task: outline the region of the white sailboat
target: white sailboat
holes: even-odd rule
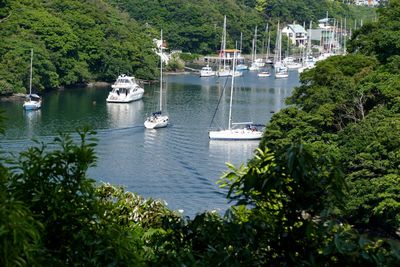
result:
[[[23,107],[26,110],[33,110],[40,109],[41,107],[41,97],[36,94],[32,94],[32,77],[33,59],[33,49],[31,49],[31,55],[30,72],[29,91],[29,95],[27,95],[27,100],[24,102]]]
[[[217,72],[217,76],[222,77],[229,76],[230,74],[230,70],[228,66],[226,64],[225,52],[226,48],[226,16],[224,16],[223,30],[221,43],[221,47],[219,55],[219,67]]]
[[[266,58],[265,60],[266,64],[273,64],[273,62],[270,58],[270,31],[268,28],[268,36],[267,45]]]
[[[255,32],[252,45],[252,63],[250,67],[249,66],[249,70],[253,71],[257,71],[258,70],[265,65],[261,58],[257,58],[257,25],[255,28]]]
[[[240,60],[238,60],[238,64],[239,63],[236,67],[237,72],[238,71],[241,71],[248,70],[248,66],[244,64],[244,59]],[[240,51],[241,54],[243,50],[242,44],[243,34],[241,31],[240,42],[240,47],[239,49]]]
[[[230,92],[229,118],[228,119],[228,129],[224,130],[209,130],[209,138],[212,140],[258,140],[262,138],[263,132],[260,130],[251,122],[233,123],[232,120],[232,113],[233,93],[235,76],[232,76]],[[242,125],[244,124],[248,125],[244,128],[233,128],[234,125]],[[233,71],[235,71],[236,52],[234,54],[233,65]]]
[[[236,76],[240,76],[243,74],[242,73],[236,70],[235,71],[231,70],[228,62],[227,53],[229,50],[226,49],[226,16],[224,16],[223,32],[222,34],[221,49],[219,55],[219,65],[218,70],[215,74],[219,77]]]
[[[275,78],[287,78],[288,76],[288,70],[283,61],[282,60],[282,34],[279,25],[279,21],[278,23],[277,30],[277,34],[275,50],[274,64],[275,74]]]
[[[306,51],[304,55],[303,62],[303,66],[299,68],[298,67],[298,72],[301,73],[305,70],[310,69],[314,67],[316,62],[316,59],[312,56],[311,43],[312,37],[311,39],[312,29],[312,22],[310,21],[309,35],[308,36],[307,47]]]
[[[147,129],[151,129],[162,128],[167,126],[169,122],[169,118],[167,115],[163,115],[162,112],[162,99],[163,79],[163,62],[162,58],[163,40],[162,29],[161,32],[161,44],[162,44],[160,48],[161,52],[160,62],[160,90],[159,107],[159,111],[153,112],[151,116],[147,117],[144,123],[144,125]]]

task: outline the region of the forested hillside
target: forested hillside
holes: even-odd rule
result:
[[[234,0],[210,1],[212,0],[190,0],[186,1],[178,0],[172,0],[162,1],[154,0],[148,1],[132,0],[108,0],[122,9],[126,11],[134,18],[138,21],[149,24],[158,28],[163,28],[170,47],[173,49],[181,49],[184,51],[204,54],[211,53],[216,53],[220,48],[223,20],[225,14],[227,17],[227,24],[228,42],[227,47],[235,47],[235,41],[240,41],[240,32],[242,31],[245,38],[243,42],[249,48],[255,25],[265,25],[265,21],[255,9],[239,3]]]
[[[0,34],[2,42],[0,44],[0,94],[20,92],[25,93],[28,87],[29,51],[34,49],[33,90],[39,93],[47,89],[78,84],[96,80],[113,81],[118,73],[128,73],[144,79],[153,79],[157,74],[156,68],[158,59],[153,52],[152,39],[158,36],[159,30],[163,29],[170,49],[180,49],[186,52],[205,54],[214,54],[219,49],[222,31],[223,17],[227,16],[228,47],[235,47],[240,40],[241,33],[243,33],[243,49],[246,54],[250,52],[254,26],[259,26],[259,47],[264,37],[264,28],[268,22],[272,31],[272,44],[274,44],[276,22],[280,19],[281,23],[314,21],[326,16],[327,11],[331,17],[348,19],[350,25],[356,14],[353,9],[336,1],[287,0],[255,1],[224,0],[220,1],[203,0],[195,1],[170,0],[164,1],[118,0],[86,0],[82,1],[72,0],[27,1],[23,0],[0,0]],[[370,9],[358,8],[357,15],[367,19],[367,14],[373,14]]]
[[[223,19],[225,14],[227,17],[228,47],[233,48],[240,39],[240,34],[243,33],[243,47],[244,53],[250,53],[255,26],[259,27],[259,34],[262,38],[257,38],[261,47],[265,27],[268,22],[274,31],[278,20],[283,24],[296,22],[301,24],[319,20],[326,17],[328,11],[329,16],[338,20],[347,18],[349,26],[353,25],[355,19],[369,21],[373,19],[374,12],[370,8],[349,6],[338,1],[322,0],[318,1],[312,0],[241,0],[224,0],[220,1],[202,0],[190,0],[186,1],[178,0],[157,1],[153,0],[144,2],[139,0],[108,0],[121,9],[126,11],[136,20],[159,28],[163,27],[171,49],[182,49],[183,51],[202,54],[215,53],[220,47]],[[275,33],[272,33],[272,43],[274,45]]]
[[[47,88],[53,88],[87,82],[93,80],[102,80],[111,81],[120,73],[130,73],[142,78],[150,79],[155,77],[157,62],[157,58],[153,52],[152,38],[157,37],[144,27],[102,0],[86,1],[71,0],[31,1],[18,0],[2,2],[0,6],[0,34],[1,38],[0,47],[0,92],[25,92],[28,84],[30,55],[30,48],[34,49],[33,72],[33,87],[35,91],[40,92]]]

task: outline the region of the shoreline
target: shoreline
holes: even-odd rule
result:
[[[58,91],[72,89],[80,86],[90,88],[104,88],[109,87],[113,84],[111,82],[99,81],[95,81],[93,82],[89,82],[86,84],[77,84],[73,86],[55,88],[45,92],[43,93],[46,93],[50,91]],[[0,101],[22,101],[26,98],[26,94],[20,93],[13,93],[9,95],[0,95]],[[195,72],[183,71],[177,71],[175,72],[164,72],[164,75],[168,75],[172,76],[179,75],[187,75]],[[147,80],[137,79],[140,83],[145,84],[150,84],[157,83],[160,81],[158,80]]]
[[[0,101],[6,102],[9,101],[22,101],[26,99],[26,94],[18,93],[13,94],[15,93],[8,95],[1,95],[0,97]]]

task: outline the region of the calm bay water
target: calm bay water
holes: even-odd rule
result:
[[[255,141],[208,141],[208,129],[219,98],[224,88],[229,91],[230,79],[213,77],[203,78],[190,74],[190,75],[165,76],[164,97],[166,101],[164,109],[170,118],[170,124],[167,128],[155,130],[146,130],[143,125],[146,116],[157,109],[159,93],[159,85],[146,85],[144,99],[127,104],[107,104],[105,100],[110,88],[81,88],[52,92],[45,95],[41,110],[25,112],[20,102],[0,102],[0,107],[6,117],[5,134],[0,139],[0,146],[3,151],[17,153],[32,145],[32,137],[48,143],[60,132],[74,132],[77,127],[89,125],[97,131],[98,145],[96,149],[98,160],[97,167],[89,169],[89,176],[100,182],[108,182],[112,184],[125,186],[127,190],[140,194],[147,198],[162,199],[166,201],[171,209],[183,209],[185,215],[192,216],[199,212],[216,209],[222,212],[228,207],[225,190],[219,188],[215,181],[227,170],[225,163],[230,162],[237,166],[251,158],[254,150],[259,143]],[[234,97],[233,121],[252,121],[256,123],[267,123],[273,114],[284,106],[284,99],[291,94],[293,87],[298,86],[298,73],[291,71],[288,79],[258,78],[254,72],[247,72],[241,77],[235,78],[236,86]],[[229,99],[225,96],[222,100],[213,126],[226,127],[229,108]]]

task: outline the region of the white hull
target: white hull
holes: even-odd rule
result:
[[[216,72],[212,70],[212,68],[211,67],[207,65],[207,66],[202,68],[200,71],[200,77],[208,77],[215,76],[216,74]]]
[[[162,128],[166,127],[168,124],[169,119],[168,116],[165,116],[161,115],[159,116],[152,116],[148,117],[144,123],[144,125],[147,129],[151,129]]]
[[[225,77],[232,76],[234,75],[235,77],[242,76],[242,72],[238,71],[234,71],[234,72],[231,70],[226,70],[222,71],[219,71],[217,74],[218,77]]]
[[[242,76],[244,74],[242,72],[238,71],[232,72],[231,70],[231,75],[229,76],[233,76],[234,75],[236,77]]]
[[[209,131],[209,138],[213,140],[258,140],[262,138],[263,132],[257,130],[245,129],[233,129],[229,130],[211,131]]]
[[[26,110],[33,110],[40,109],[41,107],[41,101],[29,100],[30,101],[25,101],[23,105],[23,108]]]
[[[218,77],[226,77],[231,75],[230,70],[220,70],[222,71],[218,71],[217,74]]]
[[[109,93],[109,95],[106,100],[109,103],[130,103],[130,102],[142,99],[144,92],[144,90],[140,88],[134,93],[131,93],[127,95],[125,94],[119,94],[119,95],[115,93]]]
[[[206,72],[201,71],[200,73],[200,77],[211,77],[216,75],[214,71],[210,71]]]
[[[257,66],[251,65],[249,68],[250,71],[258,71],[260,68]]]
[[[302,64],[300,63],[289,63],[291,64],[287,64],[287,68],[290,69],[298,69],[302,67]]]
[[[240,71],[243,70],[248,70],[248,66],[247,66],[243,64],[239,64],[238,66],[237,64],[236,70]]]
[[[288,78],[288,76],[289,76],[287,72],[285,73],[275,73],[275,78]]]
[[[261,72],[257,74],[257,76],[262,78],[263,77],[269,77],[271,74],[268,72]]]

